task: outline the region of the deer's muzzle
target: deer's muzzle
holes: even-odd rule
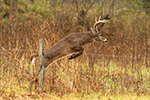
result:
[[[107,39],[104,39],[103,41],[104,43],[107,42]]]

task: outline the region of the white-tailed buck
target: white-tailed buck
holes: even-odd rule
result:
[[[46,51],[45,50],[44,56],[45,54],[45,61],[44,63],[46,69],[52,62],[53,62],[62,58],[63,57],[69,56],[69,60],[72,59],[73,59],[83,54],[84,49],[84,45],[90,43],[90,42],[99,41],[107,42],[107,39],[103,37],[99,31],[98,30],[98,25],[101,24],[101,27],[106,23],[109,18],[107,17],[109,16],[106,17],[102,19],[101,18],[100,16],[98,20],[96,17],[93,27],[90,28],[90,31],[84,32],[82,32],[78,33],[80,32],[70,34],[65,37],[52,46],[51,48]],[[32,57],[32,61],[34,64],[35,59],[39,56],[37,55],[33,56]],[[38,76],[40,72],[41,69],[40,69],[36,76]]]

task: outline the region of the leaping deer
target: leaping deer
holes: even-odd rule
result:
[[[99,41],[107,42],[107,39],[101,35],[101,34],[98,30],[98,25],[101,24],[102,24],[101,27],[106,23],[109,18],[107,18],[108,16],[101,20],[101,15],[97,21],[97,18],[95,18],[95,22],[93,26],[93,27],[90,28],[90,31],[86,32],[74,33],[68,35],[59,41],[55,44],[49,49],[46,51],[45,52],[45,63],[44,61],[45,68],[46,68],[55,61],[56,61],[64,57],[69,56],[69,60],[73,59],[83,54],[84,49],[84,45],[90,43],[90,42]],[[34,63],[36,58],[39,56],[37,55],[36,55],[32,57],[32,62]],[[41,70],[42,69],[40,69],[36,76],[38,76]]]

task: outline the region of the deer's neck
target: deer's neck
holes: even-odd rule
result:
[[[80,37],[80,44],[83,45],[87,44],[93,41],[94,36],[92,36],[94,35],[90,33],[92,32],[83,32],[83,33]]]

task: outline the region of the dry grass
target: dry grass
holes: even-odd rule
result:
[[[84,55],[74,60],[70,61],[66,58],[62,60],[57,62],[48,68],[46,69],[45,82],[45,89],[46,93],[44,94],[45,98],[60,99],[110,99],[108,100],[115,99],[121,100],[132,99],[148,99],[150,91],[150,71],[149,50],[150,40],[149,36],[150,30],[150,23],[148,23],[150,20],[148,15],[146,15],[145,11],[135,5],[129,4],[129,2],[115,2],[114,15],[109,23],[104,27],[103,32],[108,41],[109,42],[105,44],[101,43],[93,43],[85,46],[85,50]],[[78,8],[76,3],[72,3],[66,2],[62,4],[59,1],[54,4],[52,2],[50,7],[41,4],[37,5],[26,5],[28,11],[26,11],[22,8],[25,12],[23,13],[18,12],[15,17],[12,12],[8,17],[0,19],[0,96],[6,99],[18,99],[22,98],[27,99],[29,96],[30,100],[32,97],[38,99],[42,97],[41,94],[36,93],[32,87],[32,92],[29,92],[30,87],[30,81],[32,77],[36,72],[37,66],[34,67],[30,65],[30,56],[37,52],[38,48],[38,41],[41,37],[45,39],[45,49],[49,48],[55,43],[68,34],[78,31],[87,31],[94,21],[94,17],[98,15],[105,15],[109,9],[108,7],[111,3],[110,1],[107,5],[106,0],[105,0],[104,5],[100,2],[93,4],[83,21],[88,23],[83,25],[79,25],[78,20],[80,10],[87,9],[89,5],[87,1],[85,4],[81,4],[82,0],[78,4]],[[24,7],[23,3],[18,4],[19,7]],[[51,13],[47,14],[50,9]],[[71,7],[69,10],[67,6]],[[42,4],[48,4],[47,2]],[[0,14],[0,18],[3,16]],[[27,74],[28,71],[31,74]],[[0,6],[3,8],[4,6]],[[43,9],[44,7],[46,11]]]
[[[43,94],[36,92],[35,92],[33,88],[31,92],[30,89],[30,80],[27,78],[31,77],[25,72],[22,72],[22,69],[15,70],[11,70],[11,74],[8,70],[4,75],[0,77],[1,81],[0,86],[0,97],[7,99],[18,99],[22,98],[25,99],[34,99],[32,98],[38,99],[42,98],[46,100],[47,99],[51,98],[52,99],[67,99],[65,100],[72,99],[95,99],[95,100],[99,99],[126,100],[131,99],[131,100],[135,99],[139,100],[144,98],[148,100],[148,96],[150,92],[149,87],[149,81],[150,73],[148,72],[149,68],[143,67],[137,70],[135,70],[131,68],[124,68],[123,66],[119,66],[112,62],[111,60],[107,67],[103,62],[98,60],[99,61],[95,62],[93,66],[94,72],[91,71],[90,68],[88,60],[83,62],[80,60],[82,57],[78,59],[67,62],[69,61],[66,59],[59,61],[51,66],[47,69],[46,70],[44,89],[45,93]],[[33,70],[32,68],[29,64],[28,66],[30,66],[30,72],[34,71]],[[28,67],[24,67],[24,70],[28,70]]]

